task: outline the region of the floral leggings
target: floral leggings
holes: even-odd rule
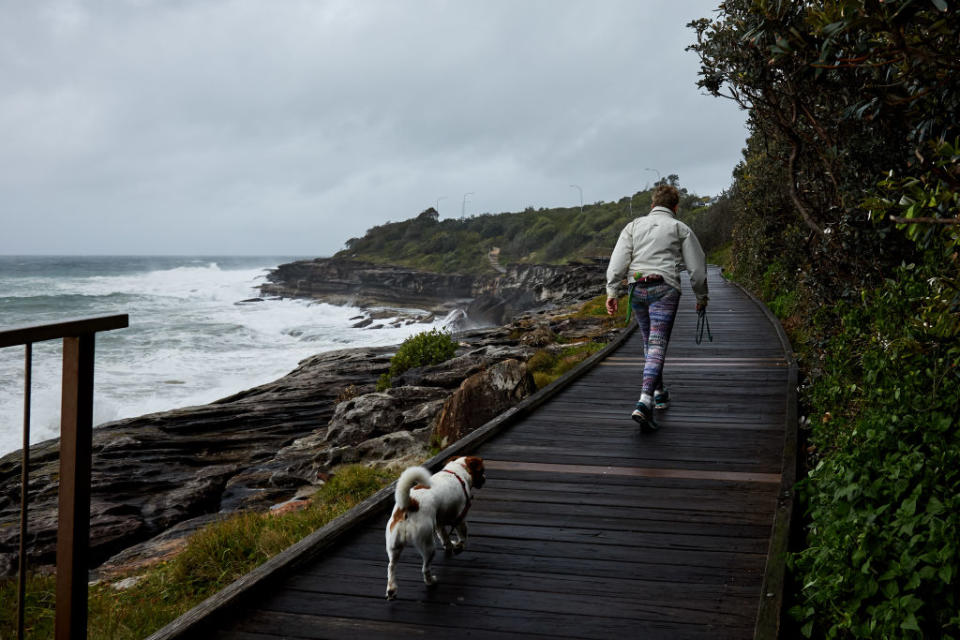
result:
[[[635,284],[633,289],[631,304],[644,340],[645,363],[643,374],[642,393],[652,395],[655,391],[663,388],[662,372],[666,350],[672,330],[681,294],[678,290],[665,283],[656,284]]]

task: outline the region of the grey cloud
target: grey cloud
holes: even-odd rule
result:
[[[4,226],[0,252],[329,254],[370,226],[415,215],[442,196],[441,214],[459,216],[464,192],[471,192],[467,213],[573,204],[580,197],[568,184],[582,184],[586,201],[618,199],[643,187],[654,177],[644,166],[679,175],[687,188],[710,195],[726,187],[744,139],[744,116],[730,104],[700,95],[695,87],[697,60],[683,49],[694,37],[684,23],[710,13],[712,2],[626,1],[350,2],[271,2],[267,0],[5,3],[0,10],[0,211]]]

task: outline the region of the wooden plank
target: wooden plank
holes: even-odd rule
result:
[[[490,507],[482,511],[470,512],[470,522],[486,522],[498,524],[509,524],[566,527],[591,527],[608,530],[658,533],[665,536],[673,534],[708,535],[718,538],[741,536],[753,538],[760,537],[768,539],[771,525],[767,522],[755,522],[742,519],[734,521],[704,523],[691,521],[682,517],[682,514],[671,514],[668,510],[651,513],[644,519],[618,517],[610,514],[595,515],[585,519],[581,514],[530,512],[531,506],[520,509],[507,507],[503,508]]]
[[[468,606],[493,610],[510,610],[521,609],[545,613],[595,616],[599,612],[618,612],[618,617],[639,622],[663,619],[663,615],[698,625],[717,624],[722,626],[748,628],[753,624],[753,612],[718,606],[716,594],[705,594],[702,599],[691,598],[689,592],[683,597],[642,598],[632,593],[596,593],[589,597],[570,598],[578,591],[572,593],[556,589],[555,585],[545,582],[545,589],[526,589],[524,584],[506,584],[504,580],[483,584],[477,580],[447,580],[435,589],[427,590],[420,579],[412,576],[398,578],[402,599],[424,601],[457,607]],[[301,592],[307,597],[314,596],[319,600],[343,596],[367,598],[385,589],[385,576],[352,576],[350,580],[334,583],[319,576],[306,576],[301,574],[285,584],[287,589]],[[271,610],[272,604],[268,602],[262,605],[265,610]],[[576,588],[569,580],[568,585]],[[735,604],[743,604],[741,599]]]
[[[766,474],[708,471],[700,471],[688,469],[649,468],[633,467],[615,467],[609,466],[603,467],[584,465],[561,465],[545,463],[499,461],[500,460],[486,460],[485,468],[495,470],[499,469],[567,473],[607,475],[611,474],[620,475],[630,475],[644,477],[663,477],[712,480],[724,480],[738,482],[779,483],[781,479],[779,474]]]
[[[496,523],[481,521],[471,521],[469,527],[470,537],[480,537],[494,539],[503,537],[550,541],[612,545],[681,550],[694,550],[707,551],[718,548],[735,553],[766,554],[768,546],[768,535],[764,532],[756,537],[736,536],[723,536],[712,533],[708,535],[685,534],[673,532],[669,535],[632,530],[628,531],[568,526],[560,527],[536,524]],[[382,535],[383,526],[375,530]]]
[[[254,610],[245,620],[244,631],[227,628],[219,631],[217,638],[236,640],[271,640],[276,638],[312,640],[369,640],[379,638],[426,638],[430,640],[463,640],[464,631],[453,627],[371,620],[341,616],[323,616]],[[556,636],[528,633],[516,634],[501,631],[497,637],[505,640],[546,639]]]
[[[85,335],[127,327],[129,322],[127,313],[117,315],[101,316],[71,319],[49,324],[16,327],[0,331],[0,348],[69,337],[74,338]]]
[[[628,579],[616,573],[605,576],[593,576],[527,571],[478,568],[451,563],[443,564],[442,598],[455,597],[457,587],[482,586],[569,594],[584,598],[607,595],[623,595],[653,603],[664,602],[676,605],[676,599],[688,599],[693,602],[727,602],[745,615],[751,615],[757,594],[755,586],[728,584],[719,593],[714,585],[661,581]],[[292,577],[289,584],[293,585],[302,580],[308,583],[326,578],[333,575],[347,579],[358,577],[373,579],[385,587],[386,574],[383,562],[339,557],[330,557]],[[410,584],[419,591],[425,588],[414,570],[398,578],[403,584]],[[417,563],[408,559],[404,563],[415,568]],[[378,590],[375,584],[371,591]],[[417,595],[409,591],[411,597]]]
[[[761,492],[765,494],[775,493],[773,489],[767,485],[728,481],[708,481],[671,478],[648,478],[624,476],[576,474],[568,475],[559,473],[551,475],[551,483],[567,483],[579,485],[587,492],[602,491],[610,487],[620,487],[629,488],[633,493],[642,494],[667,489],[672,492],[689,491],[702,492],[707,495]],[[528,482],[543,483],[543,474],[539,472],[498,470],[491,480],[498,487],[500,483],[519,482]]]
[[[77,337],[67,337],[63,339],[61,426],[58,503],[58,527],[56,557],[56,591],[55,636],[57,640],[85,640],[87,633],[87,579],[90,512],[95,334],[91,333]]]
[[[640,461],[651,468],[683,468],[692,471],[727,471],[737,473],[746,473],[767,474],[774,473],[780,465],[768,460],[754,460],[748,457],[732,459],[725,459],[719,456],[712,459],[696,459],[684,456],[678,452],[662,451],[669,456],[652,456],[648,458],[618,456],[614,453],[610,454],[583,454],[577,453],[563,454],[555,452],[550,454],[550,462],[557,464],[603,466],[634,466]],[[523,448],[522,452],[508,447],[498,447],[490,453],[495,453],[497,458],[506,461],[524,462],[530,459],[531,448]]]
[[[402,591],[396,601],[384,603],[381,597],[354,597],[342,595],[332,595],[322,598],[296,591],[285,591],[272,598],[262,606],[260,610],[312,615],[344,615],[354,611],[362,611],[365,619],[392,623],[421,624],[437,626],[442,621],[451,626],[461,626],[463,620],[470,620],[470,629],[489,635],[505,633],[537,633],[549,628],[555,637],[595,638],[605,640],[636,632],[638,620],[635,613],[644,609],[643,603],[632,603],[632,606],[605,611],[604,615],[577,615],[535,610],[530,606],[523,607],[521,616],[516,611],[458,603],[454,610],[448,603],[425,600],[407,600]],[[700,632],[701,625],[679,621],[668,623],[650,621],[644,625],[644,637],[674,638]],[[724,626],[712,624],[705,630],[723,633]],[[738,632],[743,633],[747,629],[739,628]]]

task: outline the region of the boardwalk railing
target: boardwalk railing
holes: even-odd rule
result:
[[[21,515],[19,557],[17,638],[24,637],[24,622],[28,519],[30,411],[33,343],[63,338],[63,353],[58,526],[56,561],[56,594],[55,639],[60,640],[81,640],[86,638],[87,614],[87,579],[91,470],[93,386],[95,333],[128,327],[128,316],[123,314],[79,319],[52,324],[23,327],[0,331],[0,348],[25,345],[25,366],[23,445],[21,463]]]

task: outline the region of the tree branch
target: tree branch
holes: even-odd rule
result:
[[[795,207],[809,228],[822,238],[825,237],[824,231],[816,224],[807,208],[800,198],[796,188],[796,182],[795,165],[797,157],[799,153],[799,142],[794,140],[791,145],[791,150],[788,161],[789,187],[789,195]]]
[[[913,223],[930,224],[960,225],[960,218],[944,218],[920,217],[908,218],[890,215],[888,219],[899,224],[915,224]]]

